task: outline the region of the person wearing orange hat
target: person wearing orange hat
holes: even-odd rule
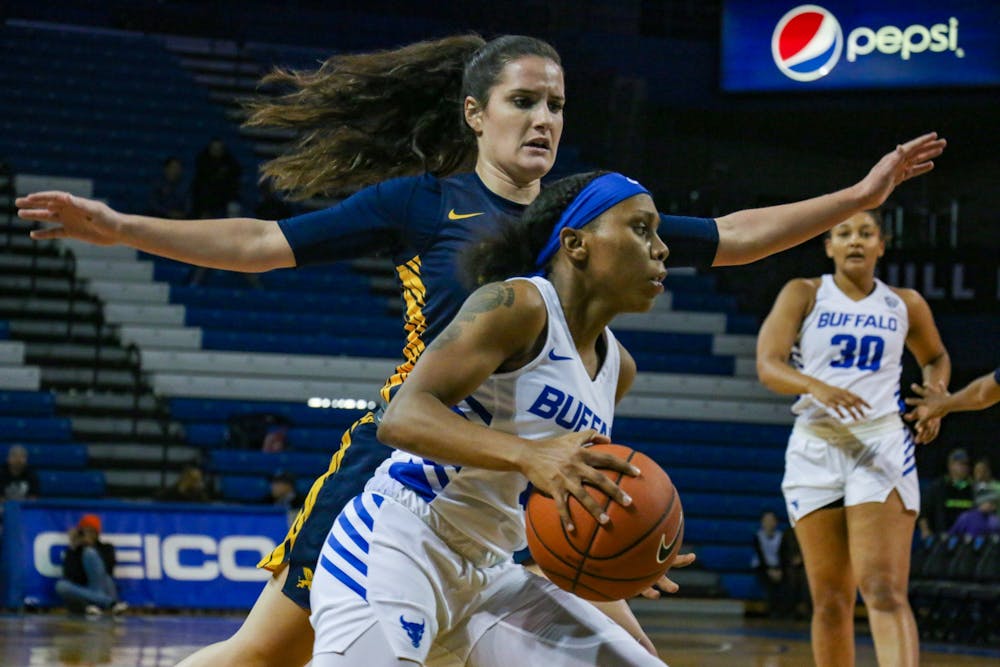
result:
[[[56,591],[71,611],[82,611],[89,616],[100,616],[106,609],[118,615],[127,609],[127,604],[118,599],[117,588],[112,576],[116,561],[114,547],[100,540],[102,525],[101,518],[94,514],[84,514],[76,525],[69,530],[69,545],[63,556],[63,577],[56,582]]]

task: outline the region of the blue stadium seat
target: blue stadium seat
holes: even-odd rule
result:
[[[755,574],[735,573],[723,573],[721,576],[721,582],[723,587],[727,592],[729,597],[747,600],[758,600],[763,599],[763,593],[757,580]]]
[[[269,413],[281,415],[289,419],[295,427],[302,426],[322,426],[345,429],[364,414],[368,410],[321,408],[312,408],[302,402],[256,401],[246,401],[223,399],[182,398],[171,398],[169,404],[172,417],[183,422],[225,422],[230,415],[250,413]]]
[[[719,518],[749,520],[758,520],[762,512],[766,510],[775,511],[779,518],[785,518],[784,502],[779,488],[765,490],[760,494],[740,494],[709,492],[683,491],[680,496],[686,517],[697,518]]]
[[[106,484],[103,472],[90,470],[75,471],[46,469],[39,471],[40,495],[44,497],[76,497],[93,499],[102,497],[105,493]]]
[[[87,446],[80,444],[69,443],[53,444],[27,443],[0,443],[0,461],[5,461],[9,449],[16,444],[19,444],[27,449],[29,465],[36,468],[40,465],[44,465],[46,469],[50,468],[69,469],[80,469],[86,467],[88,459]]]
[[[310,482],[316,477],[325,472],[329,464],[329,456],[310,452],[279,452],[273,453],[245,451],[225,449],[216,449],[209,452],[208,467],[210,471],[249,475],[254,474],[268,476],[279,470],[291,473],[297,477],[308,478]]]
[[[781,470],[784,465],[785,447],[766,443],[756,446],[733,446],[670,442],[671,443],[631,440],[629,444],[652,458],[669,471],[673,466],[692,467],[749,469],[767,471]]]
[[[260,503],[266,498],[269,492],[269,482],[265,476],[226,475],[219,478],[219,491],[222,499],[237,502]]]
[[[785,447],[791,429],[789,426],[739,423],[727,423],[692,420],[658,419],[624,417],[615,419],[614,434],[616,441],[628,444],[632,440],[643,441],[712,443],[723,445],[769,445]]]
[[[53,417],[25,418],[8,417],[0,417],[0,438],[7,442],[40,441],[71,441],[71,425],[69,419]]]
[[[714,571],[746,572],[750,567],[751,559],[754,553],[748,537],[746,544],[738,546],[728,546],[710,545],[698,546],[695,551],[698,565],[702,568]]]
[[[725,469],[708,469],[672,467],[669,472],[670,477],[682,494],[687,491],[704,492],[717,492],[759,494],[771,494],[780,488],[782,472],[762,472]]]
[[[698,519],[685,516],[685,525],[684,540],[688,543],[696,543],[700,545],[712,544],[731,545],[745,545],[749,552],[752,536],[759,527],[759,521],[749,520],[723,519]]]
[[[44,391],[26,391],[0,390],[0,415],[9,416],[54,416],[55,400],[52,393]]]

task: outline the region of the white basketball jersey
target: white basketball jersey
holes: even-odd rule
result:
[[[865,411],[866,420],[872,420],[901,410],[899,382],[902,368],[901,359],[908,331],[908,310],[903,300],[878,278],[873,292],[860,301],[851,300],[838,288],[831,275],[823,275],[816,296],[815,305],[802,324],[792,355],[792,362],[801,372],[833,386],[849,390],[866,401],[872,408]],[[833,418],[848,424],[852,419],[841,419],[807,394],[801,396],[791,409],[804,421]]]
[[[590,378],[573,342],[555,289],[545,278],[528,278],[542,294],[547,310],[547,339],[539,354],[525,366],[512,372],[494,374],[454,409],[468,420],[532,440],[593,428],[603,434],[610,434],[620,367],[620,356],[617,341],[609,329],[604,332],[605,358],[595,379]],[[397,498],[417,514],[432,515],[432,522],[442,520],[474,543],[503,558],[526,545],[522,498],[528,486],[528,479],[520,473],[441,465],[397,449],[377,470],[366,489]],[[415,493],[424,503],[414,503]]]

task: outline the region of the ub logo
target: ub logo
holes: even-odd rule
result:
[[[425,622],[418,623],[406,621],[401,614],[400,619],[401,625],[409,637],[414,648],[418,648],[422,639],[425,626]]]
[[[311,589],[312,582],[313,578],[313,571],[309,568],[303,567],[303,576],[297,580],[296,588],[302,588]]]
[[[898,306],[899,302],[895,297],[891,296],[885,296],[885,302],[890,308],[894,308]]]

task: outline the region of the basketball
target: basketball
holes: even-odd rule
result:
[[[660,579],[670,567],[682,543],[684,522],[680,498],[667,473],[649,457],[626,446],[611,444],[597,444],[592,447],[626,460],[640,469],[641,475],[634,477],[611,471],[603,472],[632,497],[632,504],[625,508],[595,487],[587,487],[588,493],[603,506],[611,521],[602,526],[573,496],[569,500],[569,511],[575,530],[572,534],[565,530],[553,499],[532,491],[526,507],[526,528],[528,545],[533,558],[549,579],[562,588],[588,600],[605,601],[629,598],[638,594]]]

